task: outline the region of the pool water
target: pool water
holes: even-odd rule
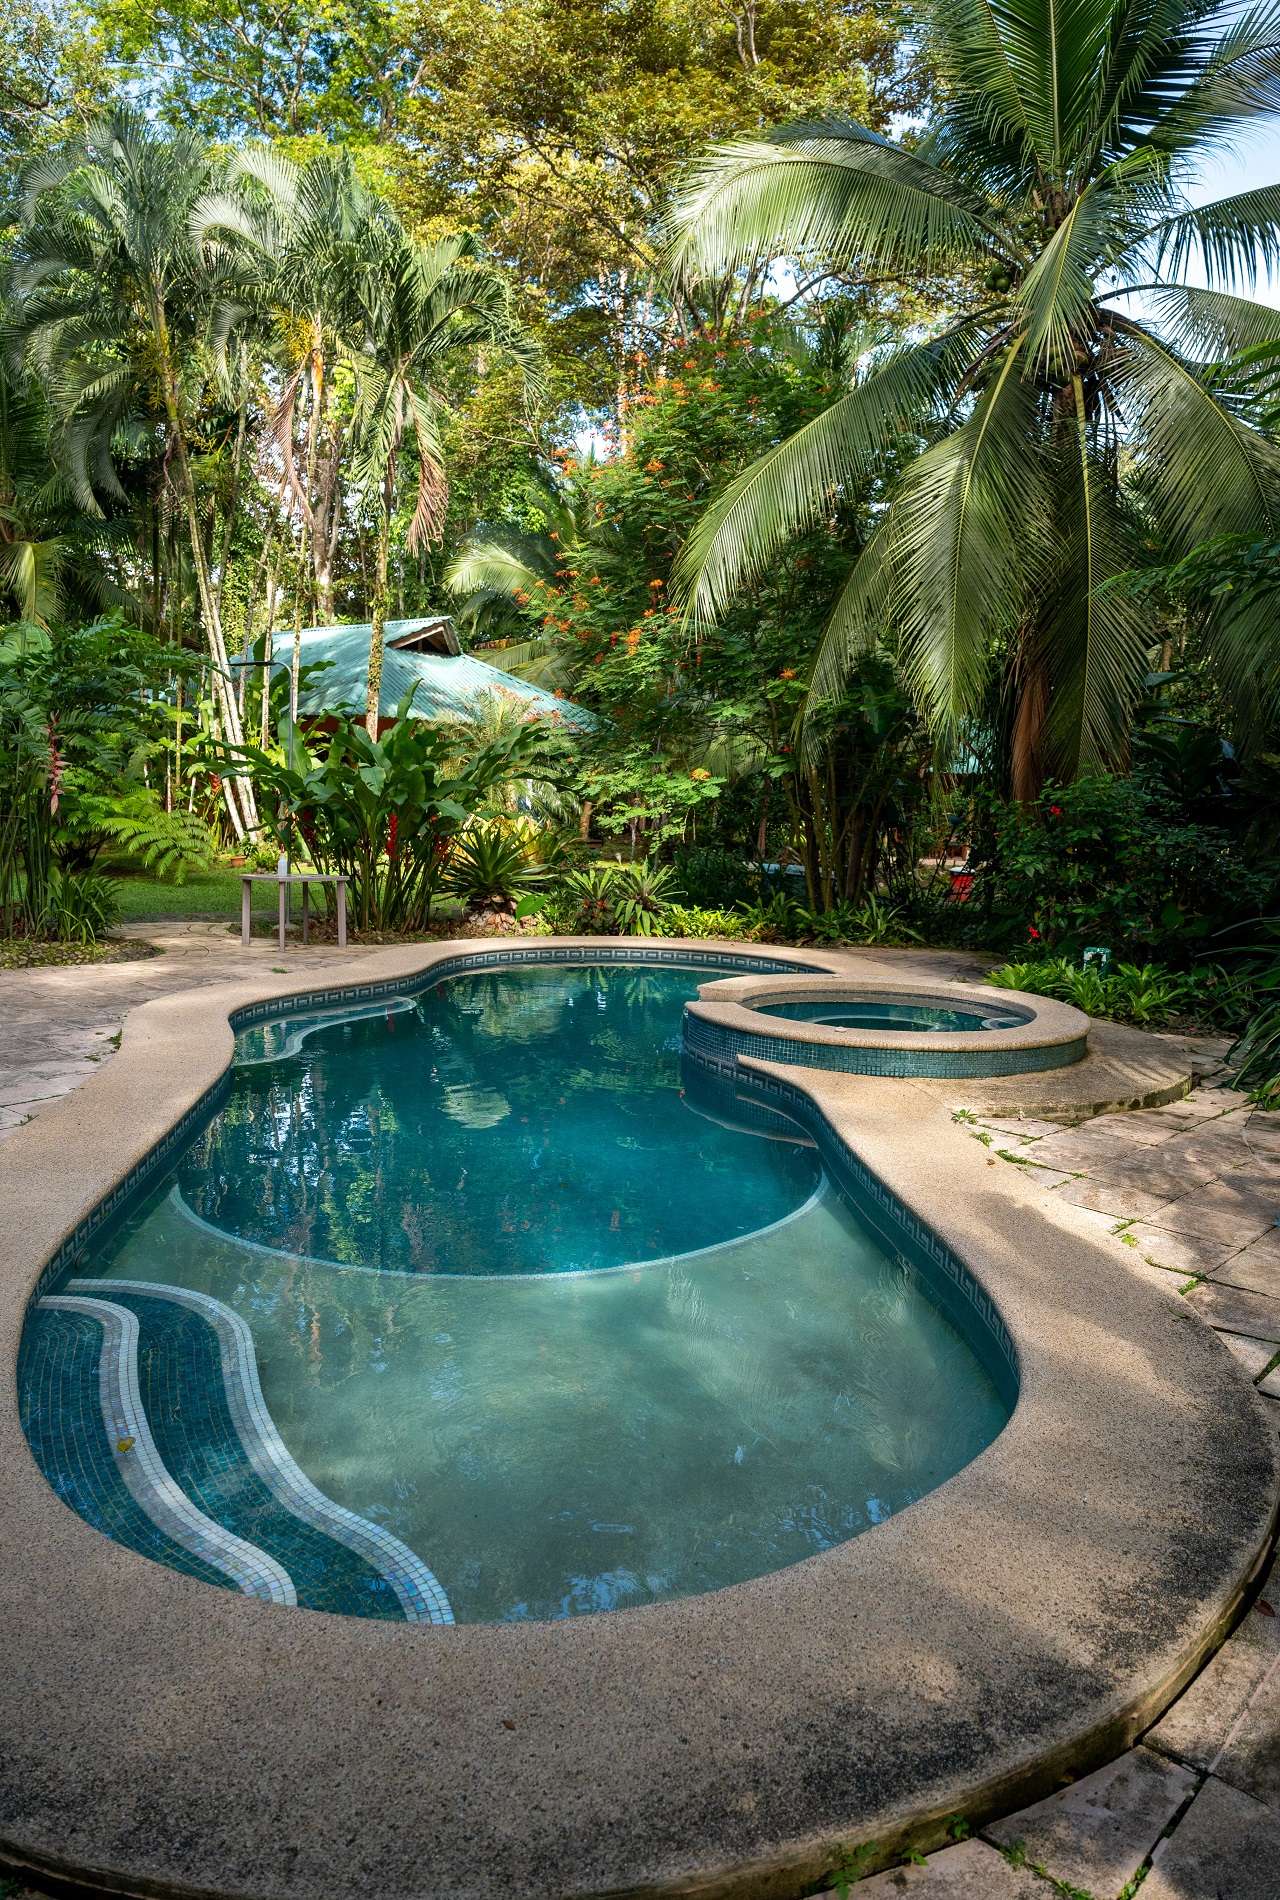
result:
[[[230,1099],[143,1208],[78,1268],[70,1293],[124,1301],[143,1315],[144,1391],[167,1389],[147,1284],[215,1302],[248,1329],[265,1406],[290,1457],[330,1504],[389,1535],[428,1566],[458,1622],[560,1617],[688,1595],[769,1573],[866,1530],[936,1487],[992,1442],[1009,1415],[984,1367],[932,1304],[918,1276],[869,1237],[824,1177],[812,1146],[738,1131],[697,1115],[681,1096],[678,1052],[682,1006],[715,971],[545,967],[457,977],[387,1009],[287,1020],[244,1037]],[[298,1602],[394,1616],[397,1602],[347,1555],[347,1572]],[[46,1402],[24,1413],[45,1472],[82,1509],[61,1474]],[[226,1460],[200,1493],[209,1512],[228,1488]],[[93,1329],[83,1314],[49,1312],[47,1322]],[[266,1542],[273,1502],[263,1495],[255,1518]]]
[[[1025,1015],[993,1010],[982,1012],[951,1008],[938,1004],[835,1000],[752,1004],[758,1013],[842,1029],[899,1032],[973,1032],[1022,1027],[1028,1019]]]
[[[678,1080],[681,1008],[706,972],[550,966],[454,978],[426,992],[411,1005],[292,1030],[292,1053],[274,1056],[250,1030],[231,1101],[187,1154],[177,1176],[187,1206],[218,1229],[258,1243],[347,1264],[424,1274],[509,1275],[589,1270],[695,1250],[765,1226],[791,1213],[813,1193],[820,1173],[812,1150],[772,1143],[745,1168],[741,1137],[681,1113]]]

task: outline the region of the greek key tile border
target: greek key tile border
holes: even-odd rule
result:
[[[516,947],[456,953],[429,967],[399,978],[375,982],[334,985],[250,1005],[233,1013],[229,1022],[236,1033],[250,1025],[320,1008],[330,1009],[419,991],[457,974],[511,966],[557,965],[579,967],[610,963],[675,968],[711,968],[737,974],[830,975],[824,967],[783,961],[757,954],[695,949],[696,938],[687,950],[644,946],[602,937],[599,946]]]
[[[232,1074],[230,1067],[147,1153],[77,1225],[42,1270],[30,1301],[33,1305],[84,1250],[90,1240],[100,1235],[106,1226],[124,1217],[161,1171],[162,1173],[230,1093]]]

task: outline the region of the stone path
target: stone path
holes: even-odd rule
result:
[[[233,980],[256,968],[315,971],[348,964],[377,952],[368,948],[289,945],[282,955],[275,940],[255,940],[247,950],[240,945],[238,930],[221,923],[149,921],[129,927],[121,934],[159,947],[161,955],[137,961],[0,971],[0,1139],[88,1077],[114,1053],[125,1016],[142,1002],[186,988]]]
[[[1119,1760],[926,1859],[857,1882],[858,1899],[985,1900],[1273,1900],[1280,1900],[1280,1572],[1272,1570],[1238,1629],[1141,1744]],[[1157,1109],[1098,1116],[1068,1130],[1057,1123],[956,1114],[999,1167],[1019,1167],[1054,1195],[1090,1213],[1114,1244],[1117,1263],[1188,1299],[1234,1353],[1280,1426],[1280,1120],[1251,1110],[1240,1093],[1204,1085],[1186,1099]],[[246,952],[223,924],[149,922],[130,931],[163,949],[152,961],[0,973],[0,1138],[110,1059],[127,1011],[151,997],[243,975],[247,965],[309,972],[350,963],[374,951],[257,942]],[[952,952],[846,958],[899,963],[905,973],[952,978],[979,976],[990,962]]]

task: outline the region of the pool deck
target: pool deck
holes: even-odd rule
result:
[[[207,934],[210,947],[142,964],[0,974],[10,1107],[35,1115],[0,1147],[0,1351],[10,1369],[0,1401],[0,1615],[9,1669],[0,1711],[0,1858],[119,1892],[294,1896],[528,1896],[664,1893],[795,1895],[864,1844],[861,1872],[930,1850],[932,1863],[868,1880],[867,1894],[1052,1895],[1010,1842],[1055,1878],[1113,1897],[1165,1841],[1141,1891],[1155,1900],[1263,1896],[1280,1852],[1280,1618],[1249,1607],[1271,1539],[1280,1462],[1271,1361],[1280,1350],[1280,1137],[1224,1090],[1082,1127],[987,1116],[916,1082],[759,1066],[805,1092],[872,1170],[963,1259],[1006,1317],[1022,1362],[1022,1398],[1003,1436],[955,1478],[876,1530],[773,1576],[704,1597],[558,1624],[430,1629],[354,1622],[223,1595],[104,1540],[57,1501],[38,1474],[16,1422],[11,1367],[28,1294],[65,1234],[213,1082],[230,1059],[229,1007],[347,973],[354,953],[226,947]],[[938,977],[980,974],[981,959],[880,952],[801,954],[808,963]],[[33,1078],[9,1035],[8,999],[27,998],[19,1039],[38,1049],[40,1017],[65,1035],[57,1067]],[[445,945],[358,953],[360,981],[403,974],[450,953]],[[1187,1051],[1168,1043],[1163,1087],[1186,1089]],[[155,998],[129,1020],[118,1055],[103,1048],[143,985]],[[987,1838],[946,1847],[957,1812]]]

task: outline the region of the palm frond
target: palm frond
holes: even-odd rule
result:
[[[1280,260],[1280,185],[1269,185],[1170,216],[1145,233],[1158,273],[1175,278],[1183,276],[1191,262],[1199,259],[1211,279],[1225,285],[1254,284],[1260,269],[1269,270]]]
[[[1046,764],[1061,778],[1115,764],[1123,755],[1131,710],[1146,670],[1146,650],[1154,637],[1153,617],[1133,596],[1106,584],[1133,566],[1136,550],[1114,485],[1098,457],[1081,380],[1074,379],[1075,412],[1071,443],[1063,449],[1053,506],[1059,550],[1058,568],[1040,616],[1041,646],[1053,686],[1045,733]]]
[[[838,697],[857,659],[883,637],[890,623],[893,588],[893,518],[881,522],[871,534],[836,599],[816,656],[804,709],[806,723],[827,702]]]
[[[1215,534],[1276,532],[1280,524],[1280,449],[1232,410],[1230,399],[1210,386],[1203,369],[1188,362],[1137,323],[1113,317],[1119,347],[1108,368],[1131,432],[1133,462],[1171,550],[1178,557]]]
[[[817,256],[879,268],[944,268],[982,253],[1008,251],[1008,236],[990,220],[985,202],[939,169],[853,122],[787,127],[765,139],[739,140],[714,148],[679,201],[667,255],[676,268],[712,271],[742,267],[774,255]]]
[[[762,573],[779,548],[802,527],[807,527],[842,488],[865,477],[894,436],[903,430],[924,430],[927,414],[973,344],[973,331],[964,328],[930,343],[907,348],[874,369],[859,386],[751,464],[704,513],[682,550],[673,570],[674,597],[685,602],[691,615],[713,620],[745,581]]]
[[[1214,362],[1280,342],[1280,309],[1220,291],[1185,285],[1165,285],[1146,293],[1158,328],[1178,352]]]
[[[909,466],[895,492],[888,529],[892,567],[891,610],[902,662],[920,702],[940,730],[952,733],[979,702],[996,641],[1015,627],[1046,566],[1050,509],[1035,386],[1022,376],[1023,343],[1019,338],[1009,346],[969,420]]]

